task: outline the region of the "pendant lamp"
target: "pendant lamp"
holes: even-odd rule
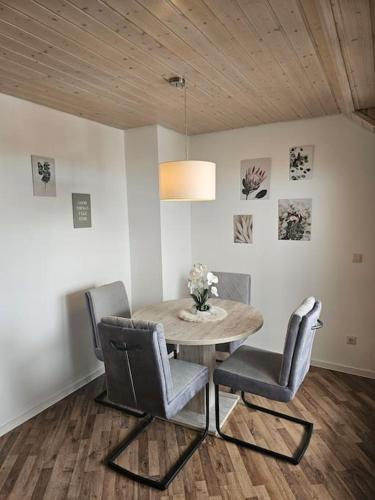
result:
[[[215,178],[216,164],[208,161],[194,160],[189,160],[188,155],[187,109],[186,83],[184,78],[176,76],[169,79],[168,82],[173,86],[184,90],[185,133],[185,160],[164,162],[159,164],[159,183],[160,199],[168,201],[206,201],[215,199],[215,186],[216,182]]]

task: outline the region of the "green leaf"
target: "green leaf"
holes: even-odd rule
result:
[[[255,197],[258,199],[260,199],[264,197],[265,195],[266,197],[267,191],[268,190],[264,189],[257,193]]]
[[[197,306],[201,305],[200,304],[200,302],[198,298],[195,294],[190,294]]]

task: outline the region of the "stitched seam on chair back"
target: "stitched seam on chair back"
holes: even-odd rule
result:
[[[155,394],[161,392],[160,396],[163,400],[159,400],[163,408],[164,408],[167,401],[165,371],[161,349],[158,336],[157,325],[152,324],[153,328],[142,330],[138,330],[140,333],[144,333],[148,332],[151,336],[150,341],[146,347],[146,350],[150,349],[153,353],[152,358],[153,358],[152,363],[154,366],[155,370],[153,374],[154,380]],[[133,386],[136,401],[138,401],[136,394],[138,386],[140,393],[139,393],[142,400],[141,403],[142,408],[147,408],[147,402],[143,398],[145,398],[144,388],[140,385],[141,383],[139,369],[139,365],[133,367],[132,371],[133,359],[133,354],[129,352],[129,363],[131,371],[131,382]],[[159,412],[161,407],[158,404]],[[135,332],[138,331],[135,327]]]
[[[138,407],[137,397],[135,388],[134,384],[134,380],[133,375],[131,364],[129,358],[128,352],[126,351],[124,351],[125,360],[128,368],[129,378],[130,380],[132,393],[136,408],[137,407]],[[125,348],[127,346],[126,342],[125,344]]]
[[[159,357],[160,363],[162,367],[162,374],[163,376],[161,381],[161,385],[162,391],[164,394],[166,402],[169,402],[170,398],[170,397],[173,392],[173,387],[171,387],[171,391],[168,390],[167,378],[168,374],[166,373],[166,369],[164,361],[160,342],[159,341],[159,334],[158,327],[157,324],[153,333],[155,336],[156,341],[157,345],[157,354]],[[170,380],[171,385],[172,385],[172,381]],[[169,363],[169,361],[167,358],[167,362]],[[170,391],[171,393],[170,395],[169,393]]]
[[[286,337],[284,343],[284,347],[282,360],[280,369],[279,380],[280,385],[287,387],[289,384],[290,375],[293,364],[293,358],[298,337],[298,332],[301,326],[301,320],[298,316],[293,313],[289,320],[288,325]],[[298,325],[294,326],[298,328],[297,334],[293,335],[293,323],[297,322],[298,320]],[[288,357],[288,353],[293,347],[293,353],[289,359]]]
[[[86,292],[86,295],[85,293],[87,303],[89,310],[90,316],[90,320],[93,332],[94,347],[96,348],[100,348],[99,339],[99,334],[96,320],[96,316],[94,306],[90,292]]]
[[[311,316],[320,305],[320,301],[315,301],[313,308],[304,316],[303,316],[299,325],[299,328],[295,343],[294,348],[290,370],[288,383],[288,387],[292,388],[290,384],[297,381],[292,380],[292,376],[296,377],[297,371],[297,365],[298,361],[296,358],[297,355],[302,353],[301,352],[302,343],[306,338],[309,342],[308,336],[311,335],[312,337],[310,344],[309,352],[307,356],[307,360],[310,361],[311,359],[311,355],[312,347],[315,335],[315,331],[311,329],[313,325],[311,323],[309,330],[305,332],[304,339],[302,337],[306,325],[309,321]],[[305,378],[309,367],[310,363],[307,368],[307,370],[305,366],[305,372],[299,386]],[[301,363],[305,360],[301,360]]]
[[[292,381],[292,375],[296,371],[296,367],[297,359],[296,361],[297,351],[298,349],[302,340],[301,339],[302,332],[304,328],[307,321],[306,316],[305,316],[303,317],[302,317],[300,322],[298,332],[295,341],[291,364],[289,373],[288,386],[289,387]]]
[[[158,356],[159,356],[162,367],[163,379],[162,377],[161,384],[162,388],[162,392],[164,392],[166,399],[166,401],[169,401],[169,395],[167,389],[166,379],[166,375],[164,363],[162,357],[161,349],[160,348],[160,344],[158,340],[157,339],[158,349]]]

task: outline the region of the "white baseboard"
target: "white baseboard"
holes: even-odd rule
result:
[[[350,374],[368,378],[375,379],[375,371],[367,369],[362,369],[350,366],[318,360],[311,360],[311,365],[317,367],[323,368]]]
[[[77,390],[104,373],[104,366],[100,366],[85,376],[80,378],[66,386],[66,387],[32,408],[26,411],[2,425],[0,427],[0,437],[26,421],[35,416],[49,407],[67,396]]]

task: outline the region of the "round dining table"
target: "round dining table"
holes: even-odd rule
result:
[[[210,433],[216,434],[214,404],[214,386],[212,377],[216,364],[216,345],[244,339],[258,331],[263,325],[263,318],[261,313],[253,307],[239,302],[220,299],[210,299],[209,303],[225,310],[228,314],[224,319],[217,321],[195,322],[186,321],[179,318],[180,310],[191,310],[193,303],[191,298],[168,301],[144,307],[138,310],[133,314],[133,318],[148,321],[163,323],[166,342],[179,345],[178,359],[184,360],[205,365],[209,368],[210,378],[209,386],[210,394]],[[199,428],[204,425],[205,411],[204,394],[200,392],[173,420],[193,428]],[[220,424],[223,425],[239,399],[238,395],[220,391]]]

